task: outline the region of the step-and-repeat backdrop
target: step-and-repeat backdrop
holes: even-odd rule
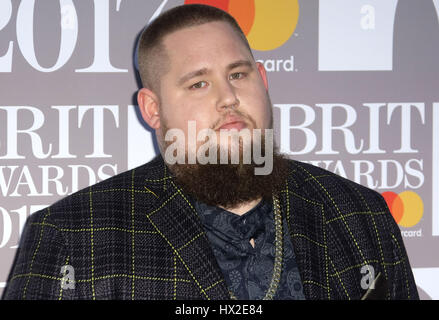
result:
[[[438,20],[439,0],[206,0],[202,1],[166,0],[0,0],[0,292],[4,288],[24,223],[29,215],[82,188],[149,161],[158,152],[153,133],[140,119],[136,106],[136,93],[140,84],[136,71],[135,54],[136,41],[143,27],[162,11],[184,3],[204,3],[217,6],[231,13],[244,29],[257,60],[263,62],[267,70],[274,111],[276,139],[281,150],[292,158],[325,168],[375,190],[383,194],[401,230],[421,297],[425,299],[439,299],[439,28]]]

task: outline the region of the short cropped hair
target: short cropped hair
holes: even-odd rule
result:
[[[196,26],[207,23],[219,21],[228,23],[238,34],[252,55],[250,47],[246,37],[236,20],[228,13],[222,10],[212,6],[197,4],[189,4],[175,7],[161,14],[148,25],[142,33],[139,39],[137,56],[138,60],[139,72],[143,87],[148,88],[160,95],[160,74],[166,73],[168,64],[163,60],[167,58],[162,41],[164,37],[176,31],[189,27]]]

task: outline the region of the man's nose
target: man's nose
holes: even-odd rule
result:
[[[223,83],[219,84],[217,84],[217,109],[219,112],[223,111],[223,110],[233,106],[235,108],[239,106],[239,100],[237,97],[235,88],[232,85],[229,81],[224,81]]]

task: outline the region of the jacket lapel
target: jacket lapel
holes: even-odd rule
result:
[[[304,184],[305,179],[295,167],[290,175],[280,196],[280,203],[282,212],[286,217],[300,274],[306,299],[330,299],[328,268],[328,259],[326,241],[324,214],[324,205],[307,198],[303,194],[303,190],[308,186]]]
[[[155,189],[157,199],[148,213],[147,217],[157,231],[169,245],[174,254],[181,263],[184,269],[189,273],[199,292],[199,296],[187,297],[187,299],[229,299],[228,289],[205,232],[200,219],[192,202],[177,186],[170,175],[166,173],[166,168],[163,162],[163,169],[164,173],[163,178],[156,180],[162,180],[160,187]]]

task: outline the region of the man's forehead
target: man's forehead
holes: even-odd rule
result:
[[[206,61],[213,60],[217,57],[225,60],[229,59],[228,63],[238,60],[251,59],[251,54],[248,50],[243,41],[237,33],[228,23],[219,21],[205,23],[200,25],[188,27],[176,31],[163,38],[163,45],[167,55],[171,58],[170,62],[174,61],[178,61],[179,67],[184,67],[188,64],[202,60]]]
[[[207,22],[195,25],[189,26],[184,27],[180,29],[174,31],[165,36],[164,39],[170,38],[172,42],[173,40],[180,38],[190,38],[196,35],[211,37],[212,36],[219,32],[236,33],[230,24],[224,21],[210,21],[212,22]]]
[[[237,31],[232,28],[228,23],[220,21],[215,21],[213,22],[209,22],[194,26],[187,27],[173,32],[167,35],[163,38],[163,43],[167,48],[172,49],[176,47],[181,50],[189,50],[195,48],[201,49],[209,44],[212,45],[228,45],[231,47],[245,47],[245,46]],[[178,51],[173,53],[178,54]]]

